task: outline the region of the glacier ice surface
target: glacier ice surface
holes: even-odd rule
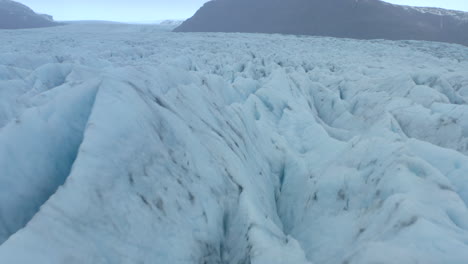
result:
[[[468,48],[456,45],[409,41],[365,41],[311,37],[254,34],[170,33],[150,25],[71,25],[58,28],[0,32],[0,263],[18,264],[41,263],[252,263],[256,264],[297,263],[363,264],[370,263],[468,263]]]

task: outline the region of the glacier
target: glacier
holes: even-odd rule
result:
[[[71,25],[54,28],[0,32],[0,263],[18,264],[41,263],[55,264],[64,263],[178,263],[328,264],[405,263],[468,263],[468,47],[433,42],[336,39],[332,38],[260,34],[192,33],[174,33],[163,27],[148,25],[100,25]]]

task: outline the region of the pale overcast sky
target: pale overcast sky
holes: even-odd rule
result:
[[[207,0],[16,0],[29,6],[37,12],[53,15],[56,20],[106,20],[127,22],[132,21],[150,21],[168,19],[184,19],[192,16]],[[400,4],[423,6],[429,6],[468,11],[468,0],[385,0],[389,2]]]

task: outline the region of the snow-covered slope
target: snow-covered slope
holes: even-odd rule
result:
[[[460,21],[465,22],[468,20],[468,12],[464,11],[440,8],[436,7],[422,6],[411,6],[407,5],[395,4],[387,2],[384,0],[377,0],[384,4],[389,6],[400,7],[401,7],[408,11],[417,11],[421,13],[426,13],[439,16],[442,17],[451,17]]]
[[[415,10],[422,13],[427,13],[435,15],[442,17],[452,17],[456,19],[466,23],[468,20],[468,12],[453,10],[440,8],[428,7],[421,7],[407,6],[403,6],[405,9],[410,10]]]
[[[258,264],[295,263],[363,264],[368,263],[468,263],[468,49],[462,46],[425,42],[356,41],[343,39],[247,34],[183,34],[163,32],[156,26],[105,25],[72,25],[59,28],[0,33],[0,242],[0,263],[18,264],[45,263],[250,263]]]

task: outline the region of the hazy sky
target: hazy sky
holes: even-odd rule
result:
[[[56,20],[96,20],[129,21],[147,21],[167,19],[184,19],[192,16],[199,7],[208,0],[16,0],[29,6],[37,12],[53,15]],[[468,0],[385,0],[388,2],[399,4],[425,6],[433,6],[468,11]]]

